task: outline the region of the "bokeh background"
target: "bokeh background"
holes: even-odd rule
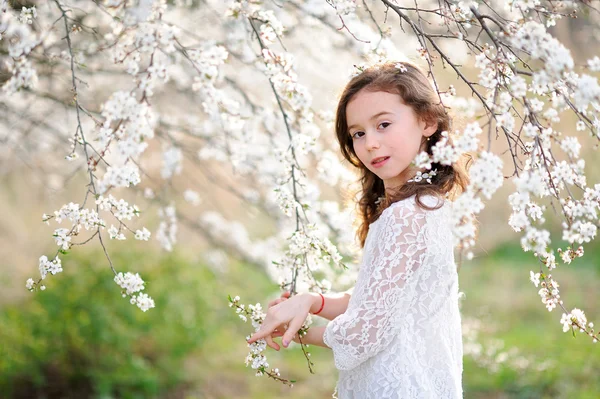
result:
[[[83,195],[86,182],[82,173],[68,179],[44,174],[45,158],[23,159],[16,158],[2,165],[0,177],[0,398],[330,398],[338,375],[329,349],[312,347],[315,374],[310,374],[301,349],[295,344],[282,352],[268,351],[271,365],[279,368],[283,376],[298,380],[293,389],[257,376],[243,364],[248,350],[244,338],[253,328],[242,322],[228,305],[228,295],[239,295],[244,303],[265,303],[280,294],[277,286],[263,271],[240,262],[208,262],[204,254],[208,248],[196,232],[181,225],[178,245],[172,253],[164,253],[154,243],[109,242],[110,258],[123,269],[139,272],[147,282],[147,292],[156,300],[156,308],[144,313],[122,298],[99,244],[86,245],[63,257],[64,272],[47,280],[47,290],[31,294],[25,288],[25,280],[37,274],[38,257],[55,251],[51,228],[42,223],[40,217]],[[465,355],[463,381],[465,398],[600,398],[598,346],[585,336],[563,333],[560,321],[561,310],[547,312],[529,278],[529,271],[538,268],[535,258],[519,249],[519,235],[511,231],[507,223],[509,212],[506,198],[512,187],[508,182],[488,205],[480,219],[480,238],[473,261],[464,261],[459,272]],[[569,307],[585,308],[589,320],[600,321],[598,279],[600,268],[600,245],[586,245],[586,256],[570,265],[560,266],[553,274]],[[209,199],[200,206],[208,208],[218,207],[234,219],[244,220],[256,234],[267,227],[248,210],[205,181],[203,189]],[[578,63],[599,52],[597,44],[577,24],[560,24],[553,33],[572,49]],[[590,183],[599,181],[597,153],[591,144],[583,149]],[[158,205],[149,204],[143,209],[140,225],[156,226]],[[319,86],[319,71],[300,71],[313,87]],[[124,195],[133,203],[144,201],[141,191]],[[573,132],[576,121],[564,120],[564,132]],[[323,101],[334,102],[336,92],[327,92]],[[556,236],[560,236],[557,223],[548,218]]]
[[[46,280],[47,290],[31,294],[24,288],[26,278],[36,274],[38,255],[55,251],[50,228],[40,221],[43,212],[57,207],[68,193],[64,191],[52,197],[26,168],[15,168],[15,172],[2,176],[0,195],[2,252],[0,286],[0,398],[331,398],[337,375],[330,349],[311,347],[315,374],[310,374],[300,346],[294,344],[281,352],[269,351],[270,364],[298,382],[291,389],[263,377],[259,378],[243,364],[248,348],[243,338],[253,330],[250,325],[242,322],[228,306],[228,295],[239,295],[245,303],[265,303],[280,294],[278,287],[261,270],[236,262],[220,265],[207,262],[194,245],[186,245],[185,237],[193,238],[194,232],[183,229],[180,233],[184,239],[171,254],[162,252],[154,245],[138,242],[110,243],[111,259],[120,267],[140,273],[147,282],[147,290],[156,301],[156,308],[143,313],[121,296],[99,245],[87,245],[63,257],[64,272]],[[459,272],[465,357],[463,378],[465,398],[599,398],[600,391],[598,347],[585,336],[562,332],[559,310],[547,312],[528,276],[537,266],[531,254],[523,253],[519,246],[517,233],[511,233],[507,224],[508,206],[499,196],[497,207],[482,215],[481,232],[487,243],[479,244],[474,261],[464,261]],[[585,256],[572,264],[559,267],[553,274],[560,283],[564,301],[570,306],[584,308],[590,320],[599,320],[600,313],[595,305],[600,299],[597,285],[600,268],[598,245],[588,245]],[[494,242],[493,236],[509,238]]]

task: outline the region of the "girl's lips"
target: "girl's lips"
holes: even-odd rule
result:
[[[383,166],[389,159],[389,157],[385,157],[384,159],[378,162],[374,163],[372,163],[372,166],[376,168]]]

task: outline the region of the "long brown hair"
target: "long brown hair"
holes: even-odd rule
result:
[[[421,202],[421,196],[430,194],[439,197],[448,197],[451,201],[468,186],[467,164],[443,165],[439,163],[432,163],[432,169],[437,169],[437,173],[431,180],[431,185],[425,181],[407,183],[394,190],[386,190],[382,179],[365,167],[355,153],[352,139],[348,131],[346,109],[348,104],[360,90],[381,91],[399,95],[404,103],[412,108],[421,120],[429,122],[437,122],[438,129],[427,141],[424,137],[427,154],[432,155],[431,149],[442,137],[442,132],[451,130],[451,118],[437,96],[427,78],[419,68],[407,62],[388,62],[367,68],[351,79],[342,92],[337,108],[335,129],[342,153],[345,159],[361,171],[360,181],[362,186],[358,203],[361,221],[356,234],[363,248],[370,224],[375,221],[390,204],[415,195],[418,206],[424,209],[431,210],[439,208],[430,208]],[[450,145],[452,139],[448,137]]]

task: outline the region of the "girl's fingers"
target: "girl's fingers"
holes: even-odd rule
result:
[[[288,328],[283,336],[283,341],[282,339],[283,346],[287,348],[287,347],[294,337],[300,328],[301,328],[304,321],[301,317],[296,317],[289,323]]]
[[[278,351],[280,350],[280,348],[279,344],[275,343],[273,340],[271,335],[269,335],[265,337],[266,342],[268,346]]]
[[[286,298],[278,298],[274,300],[270,302],[269,301],[268,308],[269,308],[274,306],[286,300]]]
[[[247,342],[251,344],[252,343],[258,340],[266,337],[272,333],[276,328],[276,326],[269,326],[265,324],[262,324],[261,328],[251,336],[251,337]]]
[[[289,291],[286,291],[282,293],[280,297],[273,300],[268,303],[268,308],[272,307],[282,302],[287,299],[289,299],[290,293]]]

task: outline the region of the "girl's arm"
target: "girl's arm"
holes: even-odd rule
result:
[[[302,344],[314,345],[329,348],[328,346],[324,344],[323,337],[326,326],[317,326],[315,327],[310,327],[308,330],[306,335],[302,337]],[[299,340],[297,338],[293,338],[295,342],[299,343]]]
[[[347,293],[339,293],[337,294],[323,295],[325,299],[324,306],[321,312],[317,315],[331,321],[347,310],[351,295]],[[304,294],[312,298],[312,304],[310,309],[310,313],[316,313],[320,308],[322,303],[322,299],[320,295],[316,293],[306,293]]]
[[[381,225],[373,239],[376,244],[367,250],[371,251],[369,273],[366,277],[364,289],[369,295],[362,295],[360,302],[327,324],[322,337],[323,343],[332,349],[336,368],[340,370],[351,370],[377,354],[389,345],[403,326],[412,322],[404,317],[407,311],[413,304],[416,297],[423,295],[430,297],[446,295],[431,270],[431,264],[422,262],[426,259],[428,235],[426,211],[406,201],[400,201],[391,205],[390,211],[382,215]],[[425,273],[427,283],[419,285],[420,276]]]
[[[302,337],[302,343],[306,345],[314,345],[329,348],[323,341],[324,332],[327,326],[314,326],[316,327],[311,327],[307,330],[307,334]],[[277,330],[272,333],[272,338],[275,338],[283,336],[283,332]],[[299,343],[298,334],[296,334],[293,339],[294,342]]]

